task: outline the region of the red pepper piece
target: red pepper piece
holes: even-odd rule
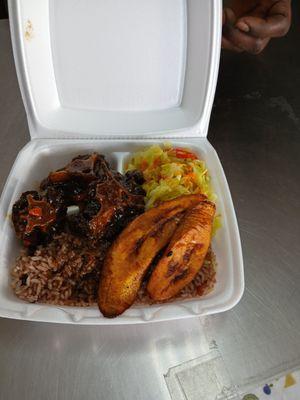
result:
[[[35,207],[31,209],[29,209],[29,213],[31,216],[40,217],[42,216],[42,209],[39,207]]]
[[[144,159],[141,163],[141,170],[143,171],[147,169],[148,167],[148,162],[145,160]]]
[[[190,159],[195,160],[199,158],[193,153],[189,151],[179,148],[175,148],[170,151],[170,152],[174,154],[177,158],[182,159]]]

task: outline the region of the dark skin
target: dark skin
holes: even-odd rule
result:
[[[291,23],[291,0],[232,0],[228,7],[224,8],[223,15],[223,27],[222,48],[238,52],[247,52],[253,54],[258,54],[263,51],[271,39],[284,36],[289,30]]]

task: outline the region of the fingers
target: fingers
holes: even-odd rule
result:
[[[235,51],[246,51],[253,54],[258,54],[266,47],[271,38],[283,36],[288,32],[291,22],[291,0],[261,0],[255,7],[247,12],[247,15],[243,16],[237,20],[236,16],[232,9],[224,9],[224,18],[222,46],[223,48]]]
[[[231,9],[227,8],[223,10],[223,29],[222,44],[222,48],[228,50],[236,52],[242,52],[243,50],[238,47],[234,45],[224,36],[224,32],[226,29],[226,27],[224,27],[225,24],[230,26],[234,25],[236,21],[236,17],[234,13]]]
[[[290,1],[286,0],[282,0],[276,2],[266,13],[264,19],[260,14],[259,10],[254,10],[254,12],[250,15],[245,16],[239,19],[236,24],[236,27],[243,32],[248,33],[254,37],[264,39],[284,36],[288,31],[290,27],[291,21],[291,12]]]
[[[237,20],[237,18],[234,12],[231,8],[225,8],[223,12],[224,24],[234,26]]]
[[[224,37],[222,37],[222,49],[228,50],[240,53],[240,52],[244,51],[242,49],[238,47],[233,45],[229,40]]]
[[[271,38],[284,36],[287,32],[290,25],[289,21],[284,17],[280,15],[275,15],[277,16],[268,17],[264,19],[253,17],[244,17],[237,21],[236,27],[242,31],[250,34],[258,38]]]
[[[267,17],[267,21],[272,25],[273,23],[274,27],[273,37],[280,37],[285,35],[288,31],[290,27],[291,23],[291,0],[281,0],[276,1],[272,8],[270,9]]]
[[[271,38],[265,38],[263,39],[255,37],[243,32],[236,28],[228,25],[225,25],[223,29],[223,38],[227,41],[233,46],[242,50],[242,51],[246,51],[252,54],[259,54],[267,45],[270,39]]]

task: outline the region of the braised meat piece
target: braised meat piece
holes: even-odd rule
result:
[[[89,155],[80,155],[76,157],[63,168],[51,173],[40,183],[40,193],[36,191],[24,193],[13,207],[13,221],[17,235],[24,241],[24,245],[33,247],[47,240],[51,239],[53,232],[66,222],[71,232],[86,237],[90,240],[97,241],[102,238],[112,240],[131,220],[144,211],[144,192],[141,186],[143,182],[143,175],[137,171],[128,172],[124,175],[111,169],[104,157],[96,152]],[[76,206],[79,211],[77,215],[67,215],[68,206]]]
[[[72,159],[73,160],[63,168],[49,174],[47,178],[43,180],[40,186],[41,190],[45,191],[48,201],[55,204],[60,203],[60,204],[68,205],[77,204],[87,199],[88,187],[91,182],[97,180],[103,181],[102,180],[106,179],[105,170],[109,168],[104,156],[100,155],[97,153],[93,153],[90,155],[80,155]]]
[[[87,236],[92,240],[98,240],[103,238],[110,239],[114,237],[133,219],[144,211],[144,192],[140,185],[144,178],[137,172],[124,174],[125,176],[111,170],[105,165],[105,174],[102,181],[95,181],[90,184],[89,197],[81,212],[77,215],[69,218],[69,224],[71,232]]]
[[[63,224],[63,219],[66,213],[66,208],[61,206],[57,208],[39,195],[37,191],[29,191],[22,194],[19,200],[14,204],[12,212],[12,219],[17,236],[23,241],[24,246],[29,247],[33,247],[46,241],[52,237],[54,233],[56,233]]]
[[[40,186],[41,190],[44,191],[48,201],[56,206],[64,204],[66,206],[82,203],[87,200],[90,200],[88,196],[91,183],[95,182],[100,183],[110,180],[118,182],[127,189],[130,193],[138,195],[146,195],[141,187],[144,181],[142,173],[138,171],[132,171],[128,172],[124,175],[111,169],[104,156],[97,153],[93,153],[90,155],[80,155],[72,159],[72,161],[63,168],[49,174],[47,178],[43,180]]]
[[[72,159],[73,160],[63,168],[49,174],[45,181],[42,182],[41,187],[47,187],[49,183],[60,183],[68,181],[74,178],[78,178],[83,181],[88,182],[101,178],[103,166],[109,167],[105,160],[104,156],[98,154],[94,152],[90,155],[88,154],[84,155],[80,155]]]
[[[88,191],[88,185],[86,182],[78,180],[77,178],[74,178],[69,181],[52,184],[49,185],[44,192],[45,196],[50,203],[56,206],[62,205],[66,206],[75,205],[79,205],[87,199]]]
[[[144,211],[144,198],[143,194],[133,194],[120,182],[116,180],[108,180],[105,182],[96,184],[92,192],[94,192],[94,198],[100,206],[99,212],[94,216],[93,216],[89,222],[89,230],[93,238],[99,238],[106,234],[106,235],[113,236],[116,232],[109,232],[107,229],[111,231],[116,224],[117,231],[119,231],[132,219]]]

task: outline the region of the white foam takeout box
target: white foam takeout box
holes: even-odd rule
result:
[[[217,79],[220,52],[222,4],[220,0],[11,0],[9,4],[11,32],[16,68],[29,125],[31,140],[20,152],[11,171],[1,197],[0,212],[1,239],[0,248],[0,316],[27,320],[81,324],[121,324],[168,320],[216,313],[232,308],[241,298],[244,287],[242,254],[239,233],[234,209],[226,179],[216,152],[206,138]],[[218,261],[217,282],[213,291],[202,298],[174,302],[162,305],[134,306],[116,319],[104,319],[96,307],[85,308],[25,303],[16,297],[10,287],[10,271],[21,246],[15,235],[10,218],[12,206],[22,192],[37,187],[37,183],[51,171],[63,166],[74,156],[94,151],[104,154],[114,167],[122,172],[124,163],[130,153],[153,143],[162,143],[166,141],[190,148],[207,163],[218,198],[217,207],[222,216],[222,227],[213,239],[212,245]]]

